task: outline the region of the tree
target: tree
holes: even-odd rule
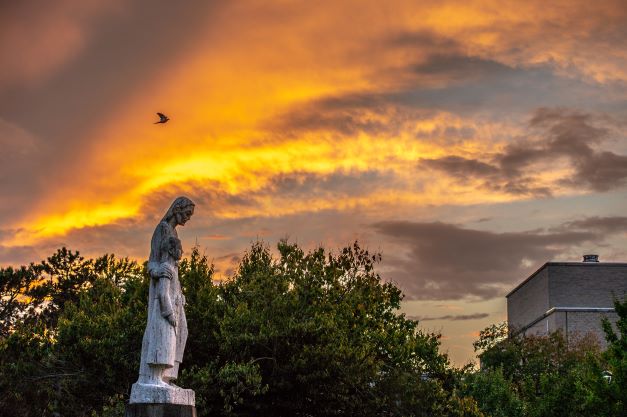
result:
[[[319,248],[307,253],[294,244],[280,242],[276,258],[267,246],[256,242],[245,255],[235,275],[221,285],[213,285],[213,267],[197,248],[178,266],[186,302],[189,336],[179,384],[196,390],[198,415],[239,415],[314,416],[349,415],[414,416],[480,416],[475,400],[457,391],[456,374],[439,350],[439,335],[421,332],[417,322],[398,314],[402,293],[391,283],[382,282],[374,267],[381,257],[359,247],[356,243],[334,254]],[[137,377],[142,336],[146,318],[148,279],[144,266],[108,255],[88,260],[64,248],[44,262],[27,267],[14,282],[29,296],[24,306],[8,307],[7,336],[0,339],[0,410],[11,410],[14,416],[78,416],[119,414]],[[14,277],[16,271],[4,272]]]
[[[468,373],[465,377],[463,387],[463,391],[468,395],[476,399],[479,409],[491,417],[523,417],[524,403],[519,396],[513,382],[503,375],[503,368],[497,367],[479,372]]]
[[[0,269],[0,338],[6,337],[15,329],[15,325],[24,319],[26,311],[29,305],[28,293],[36,282],[37,275],[34,270],[34,265],[30,265],[15,269],[11,267]]]
[[[486,415],[517,415],[537,417],[546,416],[608,416],[619,415],[611,411],[612,406],[599,395],[599,387],[604,388],[608,385],[603,382],[602,370],[605,365],[598,342],[590,335],[578,338],[571,338],[568,344],[561,331],[545,336],[507,336],[507,327],[503,323],[491,326],[480,333],[480,338],[474,345],[476,350],[481,350],[481,372],[469,375],[464,384],[464,393],[477,399],[480,408]]]
[[[383,283],[373,268],[381,256],[362,249],[356,243],[337,254],[329,254],[322,248],[306,253],[296,245],[282,242],[278,245],[279,258],[275,259],[267,247],[259,242],[245,255],[234,278],[215,288],[210,310],[218,315],[194,312],[188,317],[207,322],[193,324],[205,329],[216,326],[212,334],[204,332],[193,343],[201,343],[205,348],[193,348],[193,355],[206,351],[209,345],[218,349],[193,360],[194,368],[185,372],[185,379],[195,390],[207,412],[244,415],[309,416],[350,415],[453,415],[460,408],[451,395],[451,377],[447,358],[438,352],[439,336],[418,331],[417,322],[405,318],[397,313],[402,297],[400,290],[390,283]],[[193,254],[191,263],[182,268],[184,281],[198,269],[199,261]],[[210,300],[211,289],[197,293]]]
[[[522,360],[522,346],[519,339],[508,339],[508,327],[505,321],[500,323],[491,325],[480,331],[479,338],[473,345],[475,352],[481,352],[478,356],[480,360],[480,365],[482,369],[500,369],[504,377],[507,379],[511,378],[517,371]]]
[[[6,336],[0,339],[0,410],[10,410],[14,416],[87,415],[93,410],[101,408],[109,395],[126,394],[129,387],[128,380],[136,368],[137,344],[141,343],[142,323],[137,321],[145,314],[147,293],[141,267],[134,262],[108,255],[92,260],[86,260],[77,253],[63,248],[45,261],[18,270],[26,279],[13,281],[21,288],[21,305],[10,319],[11,327]],[[9,275],[13,270],[7,269],[0,272]]]
[[[617,299],[614,300],[614,308],[618,316],[616,324],[617,332],[613,328],[611,322],[606,318],[603,319],[602,324],[608,346],[606,351],[603,356],[606,364],[606,369],[598,369],[597,372],[609,372],[610,379],[596,385],[598,394],[602,402],[610,406],[612,415],[619,416],[623,416],[627,415],[627,296],[621,301]]]

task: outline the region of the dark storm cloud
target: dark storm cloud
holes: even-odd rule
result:
[[[194,201],[198,210],[202,210],[203,217],[214,218],[214,211],[236,213],[241,210],[250,211],[257,211],[264,207],[269,195],[277,199],[303,201],[321,199],[339,199],[347,197],[357,197],[366,195],[380,189],[393,186],[395,179],[393,172],[371,170],[363,172],[335,172],[328,174],[316,174],[308,172],[294,172],[287,174],[280,173],[270,178],[268,182],[259,189],[246,191],[239,193],[232,193],[223,189],[220,183],[209,181],[189,182],[178,186],[172,185],[166,190],[147,196],[142,203],[149,220],[156,221],[167,209],[172,200],[180,195],[186,195]]]
[[[497,159],[500,166],[509,176],[517,176],[527,167],[536,162],[556,160],[563,157],[570,162],[575,172],[572,178],[564,178],[561,182],[567,185],[583,187],[595,191],[606,191],[624,185],[627,178],[627,156],[599,149],[600,145],[611,136],[611,123],[598,116],[574,110],[559,108],[539,108],[530,122],[530,127],[540,130],[540,140],[511,145]]]
[[[400,285],[409,299],[458,299],[468,297],[487,299],[504,294],[517,282],[547,261],[570,248],[584,243],[603,239],[594,231],[586,230],[553,232],[537,231],[499,233],[488,231],[467,229],[457,225],[438,222],[387,221],[374,224],[374,229],[380,233],[392,238],[409,251],[405,256],[390,254],[383,260],[391,270],[389,277]]]
[[[436,54],[432,55],[424,62],[411,67],[411,72],[417,75],[419,81],[421,77],[436,76],[441,79],[450,82],[463,82],[476,81],[488,78],[492,80],[495,78],[512,76],[517,73],[517,69],[508,66],[491,60],[484,59],[477,57],[449,53],[447,54]]]
[[[530,135],[509,145],[500,153],[493,155],[487,162],[474,159],[452,156],[435,159],[422,159],[421,166],[443,172],[466,183],[469,179],[478,179],[483,181],[486,188],[517,195],[550,196],[551,192],[549,188],[536,186],[531,175],[536,174],[533,164],[566,160],[575,172],[571,177],[561,179],[556,185],[583,188],[593,191],[602,192],[623,186],[627,179],[627,156],[608,151],[598,150],[602,143],[611,137],[610,122],[602,117],[569,109],[559,108],[539,108],[529,122]],[[532,134],[536,131],[540,132],[538,138]]]
[[[338,198],[352,196],[362,196],[381,188],[393,186],[394,174],[383,171],[370,170],[363,172],[336,172],[325,175],[304,172],[300,173],[280,174],[272,178],[269,185],[254,194],[260,197],[271,193],[279,195],[283,198],[301,198],[334,197]]]
[[[440,50],[454,51],[455,50],[459,51],[462,47],[458,42],[451,38],[442,36],[430,31],[421,30],[423,31],[404,31],[387,37],[381,42],[382,48],[399,48],[403,49],[420,48],[434,53]]]
[[[447,315],[435,317],[425,316],[408,316],[407,318],[414,320],[423,321],[443,320],[452,321],[456,321],[473,320],[482,319],[487,317],[491,314],[485,313],[473,313],[475,314],[461,315]]]
[[[484,57],[469,54],[467,48],[462,41],[431,32],[421,31],[417,32],[406,32],[385,38],[380,45],[387,50],[394,50],[417,57],[402,68],[398,69],[395,75],[405,82],[401,91],[440,90],[464,85],[477,92],[481,91],[494,93],[492,85],[496,87],[509,86],[506,90],[508,94],[524,92],[517,83],[523,83],[525,87],[546,86],[555,81],[564,82],[569,82],[554,74],[554,68],[548,65],[536,65],[516,66],[508,65],[502,62]],[[459,92],[470,91],[462,89],[451,90]]]
[[[322,198],[338,198],[364,195],[382,188],[392,186],[394,179],[394,174],[390,172],[370,170],[362,172],[335,172],[328,174],[317,174],[309,172],[294,172],[287,174],[280,173],[270,178],[267,184],[256,190],[252,190],[234,194],[222,189],[221,184],[209,181],[189,182],[180,186],[172,186],[167,190],[153,194],[144,199],[142,205],[148,208],[163,207],[164,213],[171,201],[179,195],[187,195],[195,202],[197,207],[203,207],[207,208],[218,207],[234,211],[259,207],[261,201],[271,196],[278,198],[293,200],[299,200]],[[211,215],[210,211],[204,215]]]
[[[507,175],[512,177],[519,176],[523,170],[535,162],[557,160],[562,157],[569,160],[575,171],[573,178],[563,178],[562,183],[572,186],[581,186],[596,191],[606,191],[624,185],[627,178],[627,156],[597,149],[600,144],[610,137],[610,129],[606,126],[607,122],[598,116],[569,109],[559,108],[540,108],[536,112],[530,122],[530,127],[541,130],[541,139],[535,142],[531,141],[514,144],[508,147],[503,154],[496,158],[500,167]]]
[[[0,267],[11,265],[15,266],[20,265],[27,265],[32,262],[40,261],[40,256],[37,250],[31,246],[6,246],[0,245]]]
[[[581,159],[576,162],[577,172],[575,178],[563,180],[568,185],[575,186],[578,184],[585,184],[590,189],[597,191],[606,191],[623,186],[626,182],[627,178],[627,155],[618,155],[608,150],[603,152],[596,152]]]
[[[394,76],[396,81],[386,84],[384,89],[352,92],[324,97],[292,108],[286,112],[266,122],[265,128],[278,134],[284,133],[293,134],[309,131],[322,131],[350,137],[361,132],[394,136],[414,122],[431,117],[440,111],[444,111],[469,116],[487,111],[494,117],[522,114],[532,108],[555,106],[584,99],[592,106],[604,102],[607,86],[595,85],[572,78],[557,75],[553,66],[545,65],[513,67],[488,59],[470,56],[454,48],[445,54],[437,52],[430,46],[437,43],[432,39],[426,47],[421,44],[420,52],[434,50],[415,62],[395,70],[388,69],[380,78]],[[474,133],[471,129],[457,130],[451,127],[449,131],[437,132],[449,137],[469,138]],[[404,48],[408,54],[414,46],[407,40],[392,42],[393,47]],[[432,35],[421,35],[431,39]],[[422,137],[429,139],[429,133]]]
[[[408,122],[426,119],[435,115],[436,110],[425,108],[412,108],[394,102],[394,98],[385,93],[351,93],[345,95],[328,97],[295,107],[286,113],[267,122],[264,127],[269,130],[280,134],[284,132],[292,135],[304,132],[330,132],[337,135],[350,137],[363,132],[372,135],[398,135]]]
[[[493,165],[473,159],[469,159],[453,155],[435,159],[423,159],[422,164],[427,167],[443,171],[449,175],[459,178],[460,181],[464,181],[468,178],[475,178],[477,177],[491,179],[499,178],[500,172],[499,168]]]
[[[424,137],[437,139],[444,138],[449,139],[450,142],[454,142],[460,139],[463,140],[472,139],[477,137],[477,133],[475,129],[469,126],[460,127],[452,126],[438,126],[429,132],[420,132],[420,137]]]
[[[171,184],[167,189],[163,189],[152,193],[144,197],[141,204],[144,212],[149,218],[149,220],[158,220],[163,216],[174,199],[179,196],[184,195],[191,199],[196,205],[196,212],[201,211],[205,217],[213,218],[213,212],[216,207],[224,208],[228,208],[234,211],[254,207],[257,203],[253,194],[235,194],[224,190],[220,183],[212,181],[191,181],[183,184]]]
[[[487,189],[514,195],[531,195],[537,197],[546,197],[551,195],[550,189],[546,187],[535,186],[533,180],[522,176],[522,174],[518,177],[508,174],[500,166],[473,159],[456,156],[448,156],[443,158],[431,159],[422,159],[419,166],[440,171],[454,178],[461,184],[466,184],[473,180],[479,179],[482,180],[482,186]]]
[[[291,131],[295,130],[302,131],[333,131],[345,136],[350,136],[362,132],[367,132],[373,134],[383,132],[387,132],[389,128],[386,121],[380,120],[369,120],[367,115],[364,111],[357,108],[345,109],[338,113],[333,113],[328,110],[332,105],[326,109],[320,110],[313,108],[291,113],[288,117],[290,121],[276,124],[269,124],[267,127],[271,129],[279,129],[287,128]]]
[[[595,216],[578,220],[567,222],[554,230],[589,230],[599,232],[599,233],[614,234],[627,232],[627,217],[622,216],[602,217]]]
[[[389,95],[391,100],[409,106],[416,106],[441,109],[465,115],[472,115],[486,111],[495,116],[506,117],[514,113],[522,113],[531,108],[543,106],[558,106],[565,102],[578,102],[584,97],[591,104],[603,101],[603,92],[607,87],[587,84],[582,81],[561,76],[549,65],[525,66],[513,67],[488,59],[459,54],[457,55],[437,55],[429,57],[428,61],[407,69],[412,72],[411,83],[401,90]]]

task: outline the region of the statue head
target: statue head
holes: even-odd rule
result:
[[[174,220],[175,225],[184,225],[190,219],[194,212],[195,205],[189,198],[185,197],[177,197],[166,213],[162,221],[171,222],[171,220]]]

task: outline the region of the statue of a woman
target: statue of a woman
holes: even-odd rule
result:
[[[178,275],[178,262],[182,255],[181,244],[175,227],[184,225],[194,213],[194,203],[186,197],[179,197],[173,203],[153,233],[148,268],[150,279],[147,324],[142,343],[139,377],[131,392],[131,403],[144,402],[187,402],[187,400],[176,398],[189,396],[182,391],[190,391],[193,399],[193,391],[180,389],[170,382],[177,378],[179,365],[182,359],[188,332],[184,308],[185,298],[182,293]]]

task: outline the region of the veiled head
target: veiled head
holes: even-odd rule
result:
[[[194,212],[195,205],[188,197],[180,197],[176,198],[166,213],[162,221],[170,222],[171,218],[175,220],[176,225],[184,225],[190,219]]]

